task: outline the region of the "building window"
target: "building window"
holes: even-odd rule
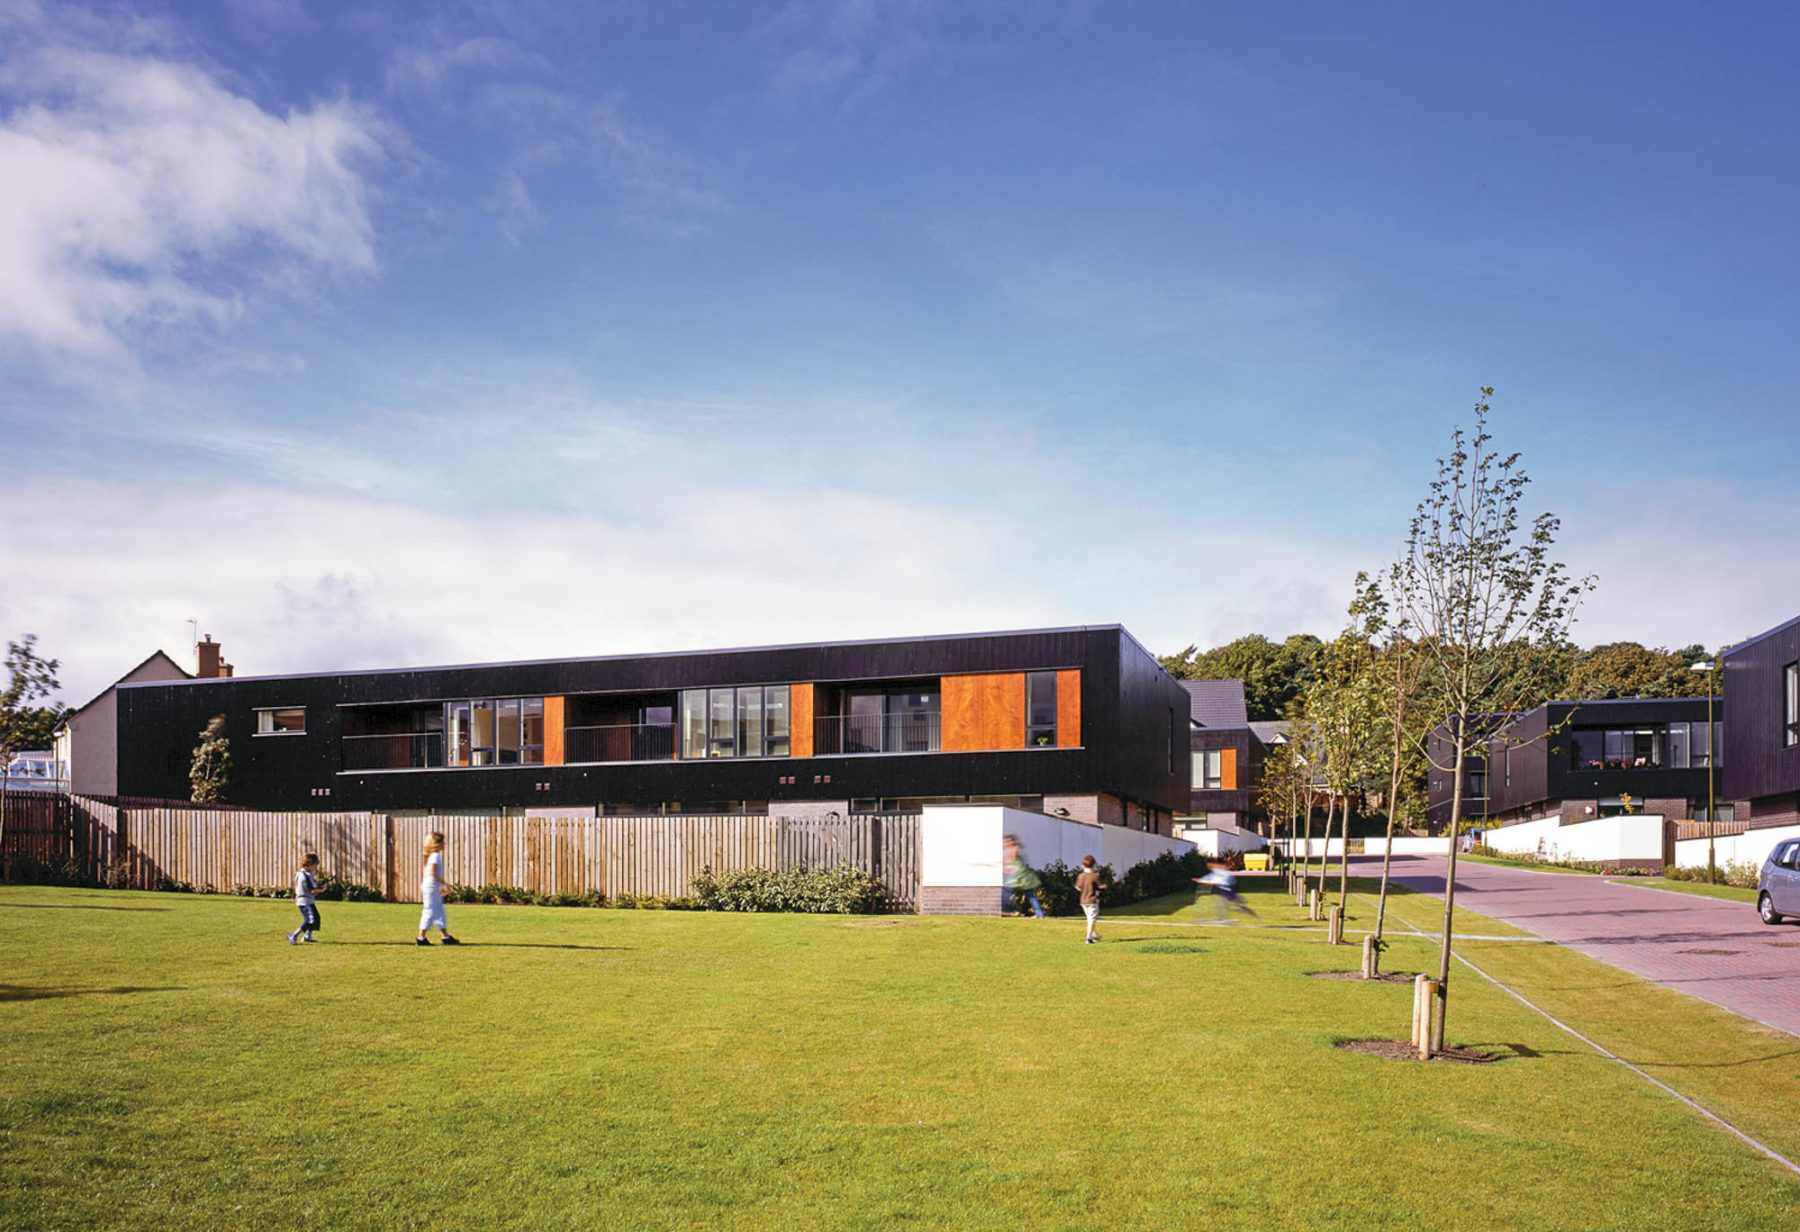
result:
[[[1485,800],[1487,792],[1487,773],[1483,771],[1470,771],[1466,773],[1465,784],[1465,798],[1476,800]]]
[[[305,712],[303,707],[257,709],[256,713],[257,718],[256,735],[274,735],[305,734]]]
[[[1787,664],[1783,669],[1784,685],[1784,748],[1800,744],[1800,662]]]
[[[1716,807],[1716,817],[1712,819],[1717,823],[1729,824],[1735,822],[1735,803],[1719,803]],[[1695,822],[1706,823],[1709,819],[1709,811],[1706,802],[1702,800],[1695,800],[1690,804],[1690,816]]]
[[[1050,747],[1056,745],[1057,683],[1055,671],[1026,672],[1026,727],[1025,742],[1027,747]]]
[[[448,702],[444,704],[444,726],[449,765],[453,767],[477,767],[503,765],[542,765],[544,731],[543,698],[537,697]]]
[[[1715,722],[1712,726],[1710,738],[1708,726],[1705,722],[1669,723],[1667,734],[1667,767],[1674,769],[1695,769],[1707,767],[1716,748],[1722,752],[1722,722]],[[1722,759],[1712,764],[1722,764]]]
[[[681,758],[688,759],[739,757],[787,756],[789,752],[789,685],[684,690],[681,695]]]
[[[1665,725],[1658,724],[1626,729],[1579,729],[1571,734],[1571,768],[1577,770],[1655,769],[1664,767]],[[1691,724],[1704,740],[1705,723]]]
[[[1221,790],[1223,783],[1223,750],[1197,750],[1192,753],[1192,785],[1194,790]]]

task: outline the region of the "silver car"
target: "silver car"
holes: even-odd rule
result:
[[[1757,903],[1759,914],[1765,924],[1779,924],[1787,916],[1800,917],[1800,839],[1789,839],[1777,844],[1763,864],[1759,875]]]

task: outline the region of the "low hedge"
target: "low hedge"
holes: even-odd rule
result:
[[[883,889],[881,881],[874,875],[849,865],[830,868],[783,871],[755,868],[714,874],[708,869],[692,881],[693,899],[696,909],[724,911],[821,913],[832,914],[870,914],[879,910]]]

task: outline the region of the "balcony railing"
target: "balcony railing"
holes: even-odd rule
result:
[[[428,768],[442,767],[444,763],[443,732],[426,732],[379,735],[344,735],[341,743],[343,769],[347,771]]]
[[[565,759],[566,763],[671,760],[676,756],[675,724],[662,724],[630,724],[570,727],[565,729]]]
[[[935,713],[914,713],[879,716],[827,716],[816,720],[815,754],[848,754],[934,752],[940,750],[940,716]]]

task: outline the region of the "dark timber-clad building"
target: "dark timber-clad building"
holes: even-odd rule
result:
[[[1500,729],[1505,738],[1492,741],[1484,756],[1471,755],[1464,764],[1464,819],[1504,824],[1558,816],[1567,824],[1625,812],[1652,813],[1675,819],[1705,820],[1707,807],[1707,766],[1719,741],[1723,704],[1715,704],[1710,735],[1706,698],[1637,698],[1550,702],[1522,714]],[[1433,828],[1448,824],[1455,780],[1434,766],[1445,764],[1453,751],[1448,730],[1441,728],[1429,737],[1433,763],[1428,782],[1428,819]],[[1730,805],[1720,804],[1720,821],[1730,818]],[[1715,797],[1722,802],[1728,797],[1715,780]]]
[[[1730,648],[1723,657],[1724,692],[1732,704],[1724,722],[1726,795],[1748,803],[1748,817],[1737,816],[1753,829],[1800,824],[1800,617]]]
[[[432,668],[124,684],[118,689],[119,794],[184,799],[196,735],[214,715],[223,715],[232,754],[228,801],[257,808],[461,812],[593,810],[608,814],[778,811],[788,815],[910,810],[931,802],[987,801],[1168,834],[1171,817],[1189,804],[1189,696],[1123,628],[1114,626]]]

